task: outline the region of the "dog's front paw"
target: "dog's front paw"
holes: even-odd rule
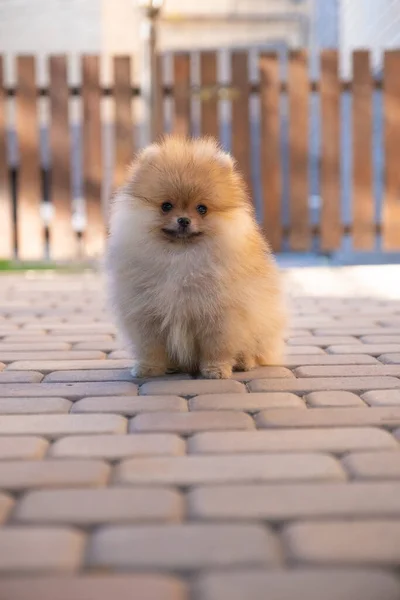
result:
[[[209,379],[223,379],[230,378],[232,374],[232,366],[228,364],[223,364],[221,365],[204,365],[201,369],[201,374],[204,378]]]
[[[137,362],[131,370],[131,375],[135,378],[142,378],[155,377],[165,375],[166,371],[165,367],[160,365],[151,365]]]

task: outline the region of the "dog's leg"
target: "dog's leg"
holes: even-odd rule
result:
[[[234,371],[249,371],[255,367],[256,363],[255,359],[252,355],[242,352],[237,355],[234,367],[233,368]]]
[[[141,347],[136,349],[136,353],[138,357],[138,361],[133,368],[131,372],[133,376],[139,378],[161,376],[166,374],[168,367],[166,350],[163,344],[159,341],[154,340],[141,345]]]

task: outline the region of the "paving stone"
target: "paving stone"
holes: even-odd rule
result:
[[[274,427],[284,428],[289,427],[331,427],[378,426],[391,428],[400,427],[400,407],[359,407],[355,408],[347,407],[325,409],[327,408],[315,408],[304,411],[289,409],[271,409],[260,412],[256,417],[256,423],[257,427],[265,427],[269,428]]]
[[[361,337],[361,341],[366,344],[388,344],[386,343],[395,344],[400,344],[400,334],[395,335],[391,334],[392,330],[391,329],[384,335],[368,335]]]
[[[195,597],[202,600],[266,600],[266,589],[268,600],[338,600],[397,600],[400,596],[400,582],[396,576],[379,570],[346,569],[339,569],[307,569],[267,571],[259,569],[243,569],[233,572],[213,572],[205,574],[195,582]],[[24,595],[20,600],[27,600]]]
[[[43,378],[43,374],[39,372],[31,371],[18,371],[13,372],[7,371],[0,371],[0,385],[6,383],[39,383]]]
[[[366,404],[355,394],[351,392],[341,391],[325,391],[321,392],[312,392],[304,397],[304,399],[309,407],[336,407],[340,406],[344,407],[366,406]]]
[[[69,528],[22,527],[0,528],[0,573],[10,575],[14,573],[70,572],[78,571],[83,559],[85,536],[81,533]],[[0,586],[2,590],[1,594],[4,593],[4,587]],[[17,600],[17,596],[12,599]]]
[[[338,336],[349,335],[354,336],[377,335],[384,334],[385,330],[382,326],[374,325],[367,325],[361,326],[353,325],[349,325],[345,327],[341,324],[340,326],[338,325],[330,324],[332,325],[321,327],[314,328],[313,335],[318,336]]]
[[[353,453],[343,458],[342,463],[351,476],[356,479],[381,479],[385,480],[400,479],[400,446],[397,451],[372,453],[373,452],[357,453]]]
[[[340,521],[322,522],[316,523],[306,522],[290,524],[284,529],[284,541],[288,557],[292,563],[324,565],[355,565],[398,566],[400,551],[400,520],[389,520]]]
[[[264,366],[255,368],[250,371],[234,371],[231,378],[237,381],[249,381],[253,379],[268,377],[278,378],[288,377],[293,378],[294,376],[292,372],[288,369],[283,367],[271,366]]]
[[[0,525],[6,522],[7,519],[11,512],[12,507],[13,509],[14,502],[13,498],[7,494],[0,492]],[[0,563],[1,561],[1,556],[0,558]]]
[[[84,383],[57,383],[23,384],[2,384],[0,387],[0,397],[64,397],[68,399],[75,400],[90,396],[116,396],[120,395],[133,396],[137,394],[137,387],[135,384],[126,382],[86,382]]]
[[[115,413],[130,416],[145,412],[145,413],[162,411],[173,412],[187,412],[188,408],[186,400],[177,396],[157,396],[135,397],[130,398],[126,396],[121,397],[100,397],[86,398],[76,402],[72,408],[72,412],[81,413]]]
[[[286,355],[284,358],[283,363],[285,367],[290,367],[290,368],[308,365],[347,365],[356,364],[360,365],[379,364],[378,360],[374,357],[365,354],[343,355],[336,354],[334,355],[324,354],[318,355],[302,355],[304,356]]]
[[[9,363],[19,361],[35,361],[36,363],[40,361],[53,361],[62,360],[66,361],[79,360],[105,359],[106,355],[102,352],[98,351],[77,351],[73,350],[61,351],[35,351],[30,351],[19,352],[3,351],[0,352],[0,360],[5,363]]]
[[[132,432],[163,432],[176,433],[184,435],[189,435],[198,431],[211,430],[232,430],[255,429],[254,420],[248,415],[242,412],[236,411],[199,411],[187,413],[183,412],[179,413],[168,412],[146,413],[139,414],[130,421],[129,430]]]
[[[346,377],[383,376],[389,376],[400,377],[400,365],[389,365],[378,364],[374,365],[324,366],[302,366],[295,369],[295,375],[298,377]]]
[[[60,383],[71,382],[108,382],[121,381],[132,382],[133,380],[129,369],[120,369],[116,370],[106,369],[99,370],[93,369],[89,370],[57,371],[45,375],[44,382],[48,383],[56,382]]]
[[[400,379],[392,377],[375,377],[324,377],[312,378],[290,379],[264,379],[254,380],[248,383],[248,387],[251,392],[270,392],[275,391],[299,393],[304,393],[314,391],[327,391],[331,390],[354,391],[365,391],[371,389],[381,389],[400,388]]]
[[[71,436],[60,439],[54,442],[50,449],[50,456],[58,457],[81,458],[102,458],[110,460],[116,460],[129,457],[138,456],[178,456],[185,453],[185,441],[176,435],[170,434],[149,434],[121,435],[115,434],[113,435],[105,435]]]
[[[45,413],[55,414],[56,413],[68,413],[72,404],[70,401],[63,398],[53,398],[49,397],[39,398],[20,398],[0,398],[0,415],[34,414]]]
[[[400,406],[400,390],[370,390],[372,391],[365,392],[362,396],[363,400],[368,404],[372,406]]]
[[[80,434],[125,433],[127,426],[127,422],[125,418],[119,415],[105,415],[97,414],[93,415],[63,414],[56,415],[42,414],[36,415],[23,415],[19,416],[9,415],[5,416],[0,419],[0,435],[39,435],[53,439],[67,435]]]
[[[308,346],[316,345],[314,346],[326,347],[333,344],[338,345],[346,344],[344,345],[356,344],[360,343],[358,339],[354,337],[350,336],[307,336],[305,337],[292,337],[287,340],[287,344],[290,346],[295,346],[299,345]]]
[[[81,341],[74,344],[74,350],[98,350],[104,352],[111,352],[115,350],[120,349],[120,345],[118,342],[110,340],[111,341],[92,341]]]
[[[296,346],[291,346],[287,345],[285,351],[288,356],[294,355],[322,355],[326,352],[321,348],[317,346],[310,345]]]
[[[356,344],[350,345],[334,345],[327,347],[326,351],[331,354],[347,354],[364,353],[368,354],[372,356],[378,356],[382,354],[389,353],[393,353],[400,352],[400,344],[391,344],[388,343],[384,344]],[[0,353],[0,358],[2,358]]]
[[[202,483],[216,483],[268,481],[339,480],[344,479],[344,473],[337,460],[331,456],[320,454],[246,454],[242,455],[236,454],[224,456],[199,456],[195,455],[171,458],[136,458],[128,459],[117,466],[114,475],[114,479],[117,483],[128,484],[154,485],[167,484],[187,486]]]
[[[64,371],[91,370],[115,370],[128,369],[133,366],[133,360],[112,360],[103,358],[100,360],[45,360],[35,360],[23,361],[17,360],[8,365],[7,370],[20,370],[24,371],[29,370],[36,370],[44,373],[48,373]]]
[[[385,353],[380,356],[379,355],[379,359],[382,363],[391,364],[400,364],[400,353]]]
[[[175,395],[189,397],[206,394],[225,393],[242,393],[247,391],[245,387],[242,383],[230,379],[224,380],[213,380],[197,379],[195,380],[173,381],[157,381],[144,383],[140,388],[140,395]]]
[[[143,574],[105,575],[97,573],[93,575],[84,575],[63,577],[61,581],[59,576],[42,576],[18,578],[1,578],[0,600],[97,600],[115,598],[119,600],[131,600],[135,597],[139,600],[189,600],[185,583],[172,576],[157,574]],[[381,600],[392,600],[391,598],[380,595]],[[370,600],[368,596],[364,600]]]
[[[129,352],[122,350],[118,350],[111,352],[109,355],[109,359],[124,360],[133,360],[132,356]]]
[[[52,340],[42,342],[37,340],[31,341],[20,341],[16,343],[5,342],[5,341],[0,342],[0,352],[20,352],[29,351],[33,352],[40,351],[47,351],[51,350],[66,351],[70,349],[70,344],[65,342],[51,341]],[[92,349],[97,350],[97,347]]]
[[[400,502],[399,504],[400,483],[320,483],[275,484],[202,486],[194,488],[188,493],[188,514],[191,519],[220,520],[261,520],[271,522],[285,522],[291,520],[331,518],[351,518],[400,517]]]
[[[110,468],[106,463],[99,460],[55,460],[48,459],[41,461],[32,460],[28,461],[9,460],[0,462],[0,490],[15,491],[46,487],[77,487],[102,486],[106,484],[110,473]]]
[[[181,520],[183,516],[183,499],[180,493],[176,490],[164,488],[116,488],[71,490],[50,490],[29,492],[18,501],[13,514],[13,520],[18,523],[74,525],[79,526],[90,526],[110,523],[149,522],[176,522]],[[1,495],[0,497],[0,518],[1,516]]]
[[[393,436],[381,429],[369,427],[349,428],[287,429],[244,432],[210,432],[198,433],[188,439],[188,449],[190,453],[212,454],[286,452],[309,452],[318,451],[341,454],[353,450],[373,450],[396,449],[397,443]]]
[[[40,343],[44,343],[48,341],[53,343],[78,343],[83,342],[87,343],[94,342],[113,342],[113,336],[104,334],[96,335],[87,335],[83,334],[69,335],[65,334],[55,335],[53,331],[52,334],[37,334],[37,330],[35,333],[29,333],[25,331],[20,332],[16,332],[3,338],[3,342],[21,343],[24,341],[31,343],[37,342]]]
[[[49,444],[46,439],[35,436],[20,436],[16,437],[0,437],[0,460],[21,459],[39,459],[43,457],[47,450]]]
[[[281,561],[281,554],[278,542],[274,534],[265,527],[259,525],[197,524],[192,523],[183,525],[115,526],[104,527],[95,532],[90,539],[88,553],[88,562],[91,567],[126,569],[154,569],[178,571],[188,571],[222,567],[255,566],[278,566]]]
[[[252,413],[257,412],[262,409],[279,407],[306,408],[305,404],[301,398],[291,393],[278,393],[252,394],[222,394],[202,395],[189,399],[189,407],[191,411],[232,410],[237,410]]]

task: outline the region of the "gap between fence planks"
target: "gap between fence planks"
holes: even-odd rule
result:
[[[260,103],[261,125],[260,154],[260,165],[263,213],[263,228],[273,251],[281,250],[282,240],[282,218],[281,214],[282,182],[280,147],[280,121],[279,64],[277,55],[264,53],[260,57]]]
[[[6,97],[4,87],[3,59],[0,55],[0,259],[9,259],[13,257],[14,253],[14,236],[13,213],[11,190],[7,156],[7,137],[6,106]]]
[[[51,159],[50,196],[53,207],[53,213],[49,229],[49,239],[50,257],[55,260],[66,260],[78,257],[78,242],[76,234],[72,227],[72,199],[71,176],[71,148],[69,114],[69,99],[67,69],[67,56],[51,56],[49,62],[50,84],[49,88],[50,100],[50,113],[49,132]]]
[[[19,154],[19,164],[17,184],[18,201],[17,206],[17,234],[18,256],[21,260],[41,260],[44,255],[44,227],[40,212],[42,196],[39,137],[39,126],[37,100],[37,92],[35,66],[35,58],[31,56],[18,56],[17,62],[16,130]]]
[[[343,231],[341,215],[340,155],[340,88],[338,76],[338,56],[336,51],[330,50],[322,50],[320,66],[321,72],[320,78],[321,84],[320,107],[321,123],[321,161],[320,182],[321,188],[320,193],[322,201],[321,210],[321,233],[320,246],[323,251],[330,251],[338,249],[341,244]]]
[[[400,70],[400,50],[386,51],[384,58],[384,135],[385,161],[385,186],[383,216],[383,248],[390,251],[400,249],[400,178],[399,159],[400,137],[400,80],[399,76]]]

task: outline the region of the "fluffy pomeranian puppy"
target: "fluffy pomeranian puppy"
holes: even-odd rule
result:
[[[257,365],[279,364],[282,360],[285,314],[278,271],[267,244],[256,223],[244,183],[230,155],[223,152],[214,140],[209,138],[189,139],[167,137],[159,143],[152,144],[141,152],[131,166],[126,183],[115,195],[111,217],[107,261],[111,297],[120,329],[138,362],[132,373],[137,377],[159,376],[172,371],[199,373],[207,379],[229,378],[233,370],[248,370]]]

